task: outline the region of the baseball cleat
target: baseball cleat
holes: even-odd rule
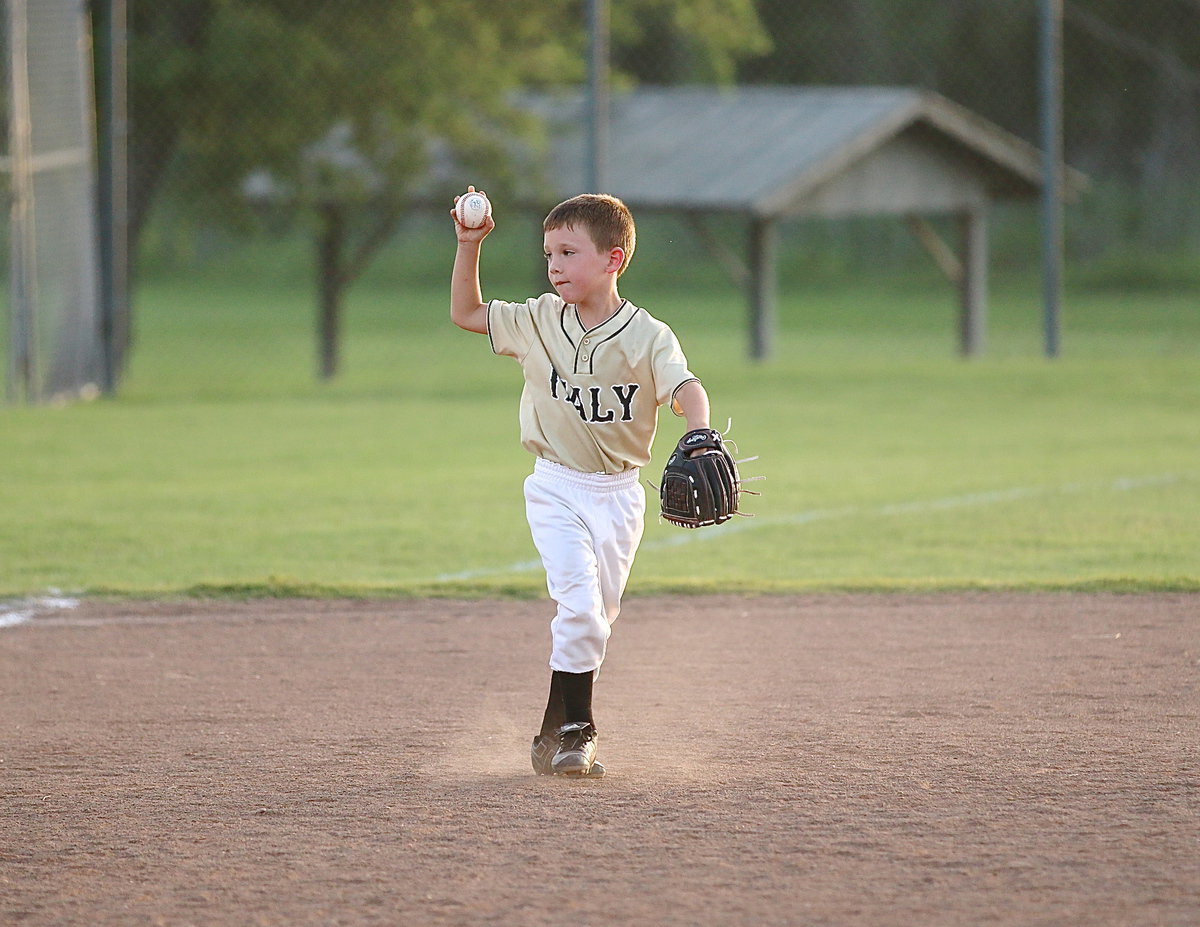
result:
[[[581,777],[588,776],[594,765],[597,747],[597,733],[593,725],[588,722],[569,722],[558,729],[559,747],[551,763],[554,774]]]
[[[537,775],[554,775],[553,760],[559,748],[559,735],[555,734],[539,734],[534,737],[531,749],[532,766]],[[604,778],[606,770],[603,764],[595,760],[585,778]]]

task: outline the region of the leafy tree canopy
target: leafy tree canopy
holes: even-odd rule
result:
[[[242,179],[264,169],[293,196],[364,195],[373,187],[404,193],[450,150],[462,164],[501,164],[495,154],[513,132],[533,134],[536,128],[508,104],[515,89],[580,84],[587,72],[584,4],[557,0],[378,0],[177,0],[133,5],[131,69],[134,199],[131,220],[136,235],[169,169],[175,197],[218,218],[239,207]],[[738,54],[768,47],[751,0],[632,0],[613,5],[613,43],[637,43],[648,29],[685,36],[696,72],[710,79],[729,79]]]

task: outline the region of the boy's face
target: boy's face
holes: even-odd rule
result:
[[[577,304],[607,291],[613,284],[624,257],[622,249],[616,248],[606,251],[598,248],[586,230],[563,227],[545,231],[544,246],[549,281],[564,301]]]

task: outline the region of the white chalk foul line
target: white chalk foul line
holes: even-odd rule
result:
[[[764,527],[804,525],[816,522],[858,517],[918,515],[956,508],[977,507],[1020,501],[1041,496],[1062,495],[1093,491],[1124,492],[1176,483],[1182,478],[1176,474],[1157,474],[1139,477],[1124,477],[1108,481],[1065,483],[1057,486],[1039,487],[1018,487],[873,506],[848,506],[826,509],[816,509],[785,516],[745,518],[725,524],[719,532],[692,531],[680,532],[642,544],[640,551],[663,549],[727,536],[735,532]],[[437,583],[469,580],[493,576],[529,572],[542,568],[541,560],[523,561],[499,567],[481,568],[439,575],[432,580]]]
[[[80,604],[79,600],[54,593],[43,597],[20,600],[16,602],[0,602],[0,628],[12,627],[26,622],[46,612],[75,609]]]

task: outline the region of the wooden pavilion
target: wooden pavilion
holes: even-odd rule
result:
[[[986,327],[989,205],[999,200],[1034,200],[1041,194],[1041,153],[1025,141],[936,94],[913,89],[880,87],[680,87],[638,90],[612,98],[603,187],[638,211],[657,210],[683,214],[748,290],[751,356],[762,359],[770,354],[776,322],[778,230],[781,221],[800,216],[835,217],[894,215],[903,217],[960,293],[959,349],[966,357],[982,352]],[[545,97],[529,103],[547,122],[551,139],[549,172],[553,195],[569,196],[584,189],[584,104],[582,98]],[[746,257],[727,252],[705,228],[704,217],[722,213],[744,216],[748,223]],[[927,219],[932,216],[956,216],[960,232],[957,247],[944,242]],[[1067,168],[1063,188],[1073,196],[1086,186],[1085,176]]]

